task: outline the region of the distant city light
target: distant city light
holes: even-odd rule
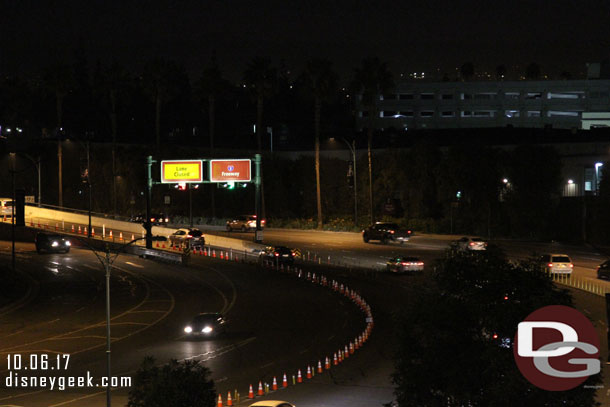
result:
[[[571,185],[572,184],[575,182],[571,179],[570,179],[566,182]]]
[[[505,178],[502,180],[504,184],[507,184],[508,183],[508,179],[506,178]]]

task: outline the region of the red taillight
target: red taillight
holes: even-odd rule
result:
[[[497,339],[498,337],[498,335],[497,334],[493,334],[493,339]]]
[[[573,264],[571,262],[569,265],[570,268],[573,268]]]
[[[424,264],[423,262],[419,262],[417,263],[416,264],[416,265],[421,266],[425,265]]]
[[[470,242],[469,244],[470,246],[474,246],[476,244],[474,242]]]
[[[297,255],[293,252],[290,254],[293,256]]]
[[[389,232],[390,234],[394,234],[396,232],[394,230],[390,230]]]
[[[402,262],[401,261],[401,265],[405,266],[409,264],[410,263]]]
[[[509,297],[508,296],[504,296],[504,300],[508,300]]]
[[[548,263],[547,267],[548,266],[549,267],[553,267],[553,263]]]
[[[410,234],[413,232],[410,230],[408,230],[407,233]]]
[[[261,220],[261,224],[265,225],[264,224],[267,222],[265,220]]]
[[[279,257],[279,253],[274,253],[274,256]]]
[[[185,237],[189,238],[192,238],[192,235],[189,234]]]

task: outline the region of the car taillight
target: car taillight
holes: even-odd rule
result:
[[[168,218],[165,218],[165,222],[167,223],[168,222]]]
[[[548,266],[549,267],[553,267],[553,263],[548,263],[547,267]]]
[[[261,224],[265,225],[264,224],[267,222],[265,220],[261,220]]]
[[[409,264],[406,262],[401,262],[401,265],[405,266]]]
[[[192,235],[189,234],[185,237],[189,238],[192,238]]]
[[[291,254],[292,256],[296,256],[296,255],[293,251]]]
[[[423,262],[419,262],[417,263],[416,264],[416,265],[421,266],[425,265],[424,264]]]
[[[407,233],[410,234],[413,232],[410,230],[408,230]]]
[[[469,244],[470,246],[474,246],[476,244],[474,242],[470,242]]]
[[[274,256],[279,257],[279,253],[274,253]]]
[[[573,264],[571,262],[569,265],[570,268],[573,268]]]
[[[394,234],[396,232],[394,230],[390,230],[389,232],[390,234]]]

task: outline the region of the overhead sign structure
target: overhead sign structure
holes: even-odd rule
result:
[[[210,182],[251,182],[251,159],[227,159],[225,160],[210,160]]]
[[[161,183],[199,183],[203,182],[203,160],[165,160],[161,162]]]

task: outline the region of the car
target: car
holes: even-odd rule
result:
[[[165,225],[169,223],[169,218],[167,214],[161,213],[152,213],[150,219],[152,225]],[[133,216],[128,220],[131,222],[140,223],[144,223],[146,219],[146,214],[138,214]]]
[[[397,256],[392,258],[386,263],[386,267],[387,271],[392,272],[419,272],[423,271],[424,267],[424,262],[416,257]]]
[[[186,335],[191,337],[198,336],[208,337],[215,336],[226,333],[226,319],[219,313],[200,313],[192,318],[192,320],[186,324],[183,330]]]
[[[296,407],[295,405],[285,401],[273,400],[267,400],[263,401],[259,401],[249,405],[249,407]]]
[[[367,243],[371,240],[378,240],[384,244],[390,241],[398,242],[402,244],[408,241],[412,233],[411,230],[400,228],[397,224],[388,222],[376,222],[375,224],[371,225],[362,231],[362,237],[364,242]]]
[[[181,228],[169,236],[169,240],[171,245],[175,245],[179,247],[185,246],[188,244],[189,247],[203,247],[205,244],[205,238],[201,230],[194,228]]]
[[[554,274],[558,274],[570,276],[573,270],[573,264],[570,258],[567,254],[544,254],[540,256],[539,261],[543,269],[547,273]]]
[[[37,253],[41,253],[44,251],[48,252],[63,253],[68,253],[70,250],[71,242],[63,236],[58,234],[54,234],[40,232],[36,234],[35,241],[35,245]]]
[[[600,279],[610,279],[610,260],[604,262],[597,267],[597,277]]]
[[[226,222],[226,228],[228,232],[235,230],[239,230],[243,232],[256,229],[256,219],[257,219],[256,215],[240,215]],[[260,223],[261,223],[261,227],[264,227],[266,222],[263,218]]]
[[[286,264],[290,265],[294,264],[296,253],[291,249],[287,247],[283,246],[274,246],[276,247],[269,246],[261,251],[260,256],[263,260],[272,261],[277,264]]]
[[[0,198],[0,217],[12,217],[13,210],[12,208],[13,204],[13,200],[10,198]]]
[[[479,237],[469,237],[465,236],[457,240],[453,244],[457,249],[461,250],[478,251],[487,249],[488,243],[483,239]]]

